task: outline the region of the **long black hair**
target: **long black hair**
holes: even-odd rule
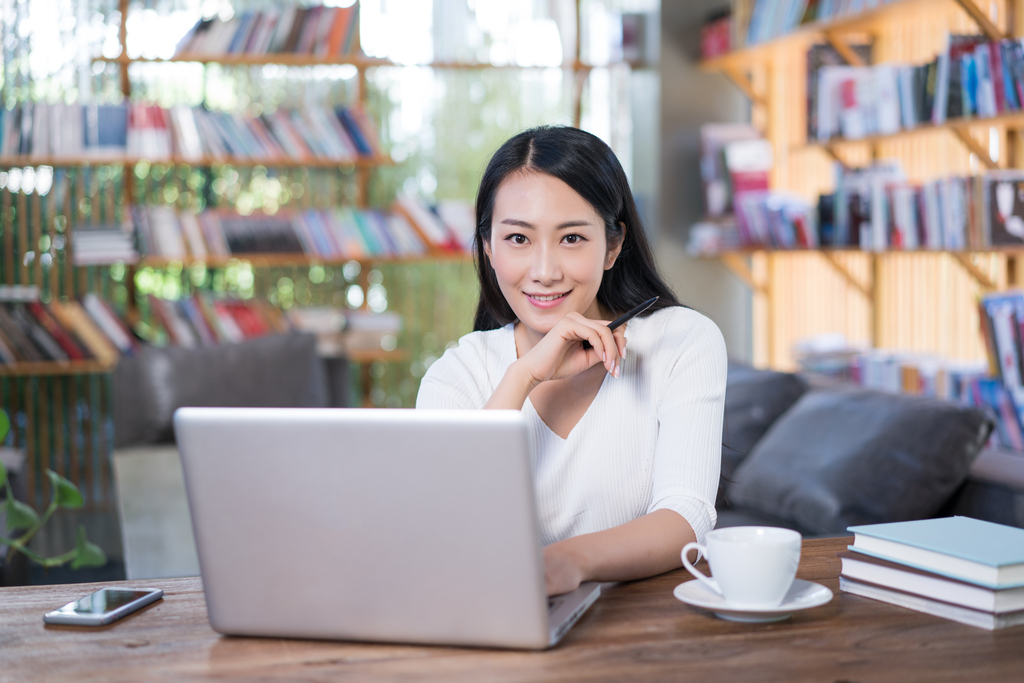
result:
[[[506,141],[491,158],[481,181],[476,203],[475,258],[481,290],[474,326],[475,331],[497,329],[517,319],[502,293],[484,248],[490,239],[495,197],[502,182],[513,173],[524,171],[543,173],[560,179],[591,205],[604,222],[607,245],[612,248],[622,243],[621,251],[612,268],[604,272],[597,296],[598,303],[616,316],[655,296],[660,297],[658,302],[642,316],[667,307],[681,305],[657,271],[625,173],[610,147],[596,136],[573,127],[545,126],[526,130]]]

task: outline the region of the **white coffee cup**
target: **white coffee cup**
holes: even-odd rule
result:
[[[780,606],[794,579],[799,564],[802,538],[797,531],[772,527],[729,527],[708,532],[706,545],[694,542],[686,544],[682,551],[682,563],[688,571],[711,590],[725,598],[730,605],[761,608]],[[690,563],[686,555],[695,548],[708,560],[712,577],[705,576]]]

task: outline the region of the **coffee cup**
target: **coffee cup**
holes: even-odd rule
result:
[[[682,562],[686,569],[713,592],[724,597],[730,605],[759,608],[777,607],[781,604],[795,577],[801,553],[801,535],[793,530],[771,527],[729,527],[708,532],[705,544],[693,542],[686,544],[682,551]],[[693,549],[698,550],[708,561],[711,571],[711,577],[706,576],[695,568],[686,556]]]

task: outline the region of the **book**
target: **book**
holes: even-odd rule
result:
[[[842,563],[841,576],[852,579],[986,612],[1001,613],[1024,610],[1024,587],[996,590],[962,581],[951,579],[935,573],[880,559],[873,556],[846,550],[837,554]]]
[[[74,332],[95,359],[106,364],[114,363],[118,358],[118,352],[116,348],[91,319],[78,302],[73,300],[64,301],[52,300],[48,307],[50,311],[63,327]]]
[[[965,624],[989,630],[994,630],[1024,624],[1024,610],[999,614],[977,610],[917,595],[840,576],[840,590],[842,591]]]
[[[990,588],[1006,588],[1024,586],[1024,530],[966,517],[957,516],[945,518],[856,526],[847,528],[856,535],[851,550]]]

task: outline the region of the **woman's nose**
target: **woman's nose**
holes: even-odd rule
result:
[[[561,271],[560,262],[558,257],[557,250],[549,247],[543,247],[537,251],[531,267],[531,278],[536,282],[540,284],[547,284],[552,282],[556,282],[561,279]]]

